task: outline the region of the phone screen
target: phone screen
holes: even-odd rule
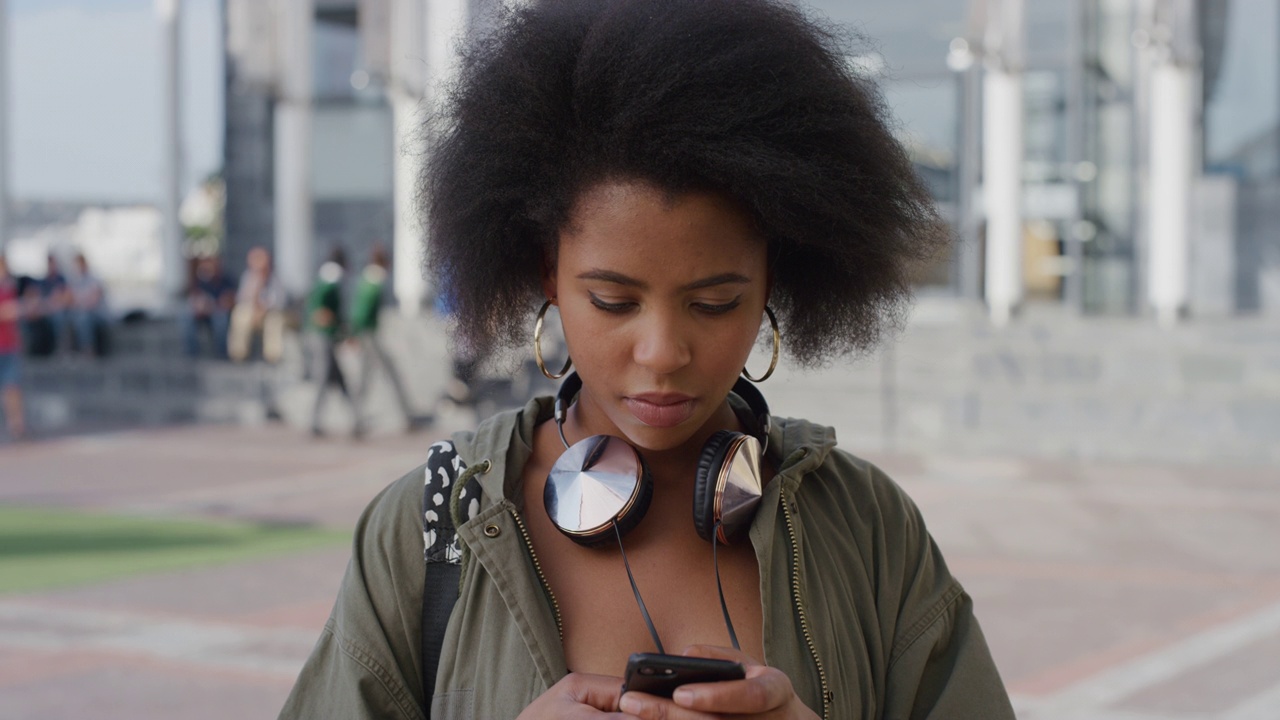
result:
[[[624,679],[623,692],[634,691],[670,698],[677,687],[687,684],[745,679],[745,670],[739,662],[724,660],[650,653],[635,653],[629,658]]]

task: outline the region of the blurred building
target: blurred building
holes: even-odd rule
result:
[[[1280,310],[1280,125],[1280,3],[1264,0],[810,0],[815,10],[869,35],[870,42],[852,42],[849,61],[857,71],[877,77],[917,167],[965,242],[920,275],[922,285],[989,304],[997,322],[1029,303],[1056,305],[1084,314],[1151,314],[1168,323],[1186,315],[1208,318]],[[414,186],[423,153],[415,132],[440,83],[448,79],[454,38],[477,31],[499,0],[226,0],[226,254],[234,269],[250,245],[274,246],[286,283],[299,292],[329,247],[342,244],[357,258],[371,241],[395,247],[395,292],[405,310],[420,308],[426,293],[419,276],[420,227],[413,214]]]
[[[989,279],[983,255],[989,218],[983,207],[987,77],[1002,60],[988,45],[1002,18],[1021,27],[1012,69],[1020,76],[1020,302],[1059,304],[1086,314],[1144,314],[1153,311],[1158,255],[1169,236],[1163,221],[1182,218],[1177,207],[1161,207],[1169,159],[1185,153],[1185,250],[1172,267],[1175,288],[1169,301],[1182,314],[1207,318],[1261,312],[1280,314],[1280,158],[1280,7],[1274,0],[918,0],[815,0],[814,5],[837,21],[865,32],[872,41],[856,63],[876,73],[917,167],[967,243],[934,267],[921,282],[964,296],[982,298]],[[1163,81],[1165,68],[1175,67],[1190,92],[1170,105]],[[1165,120],[1186,113],[1185,143],[1163,143]]]
[[[282,277],[293,293],[300,293],[310,281],[312,271],[331,247],[342,246],[358,260],[374,242],[391,247],[398,269],[392,285],[404,304],[419,305],[425,290],[413,280],[419,273],[417,222],[413,214],[412,179],[422,154],[415,149],[413,129],[434,82],[444,76],[452,37],[468,31],[493,3],[476,0],[443,0],[429,4],[420,0],[225,0],[226,55],[226,257],[231,268],[239,267],[249,246],[262,245],[274,248]]]

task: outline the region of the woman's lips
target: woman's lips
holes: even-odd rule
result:
[[[673,427],[687,420],[693,415],[695,402],[692,397],[676,394],[642,394],[625,397],[624,401],[631,412],[641,423],[650,427],[661,428]]]

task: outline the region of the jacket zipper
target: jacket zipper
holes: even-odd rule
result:
[[[563,633],[561,613],[557,600],[546,578],[534,549],[526,527],[518,512],[513,508],[509,510],[518,527],[533,564],[534,568],[543,588],[550,600],[558,635],[563,644]]]
[[[802,599],[799,575],[799,569],[801,560],[791,510],[791,503],[784,491],[781,497],[785,522],[790,542],[792,557],[792,569],[791,582],[793,599],[799,618],[804,639],[818,673],[822,694],[822,720],[829,720],[830,705],[833,699],[823,665],[819,657],[815,646]]]

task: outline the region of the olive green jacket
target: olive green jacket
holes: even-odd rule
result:
[[[778,473],[767,488],[749,534],[758,559],[764,617],[764,662],[787,673],[801,699],[823,718],[960,719],[1002,720],[1015,717],[966,593],[949,573],[913,502],[875,466],[835,449],[834,430],[803,421],[775,418],[768,449]],[[431,716],[439,720],[512,718],[567,673],[554,607],[540,579],[524,531],[518,490],[522,468],[530,455],[534,426],[552,415],[551,398],[539,398],[521,410],[501,414],[454,439],[460,458],[471,468],[483,471],[481,509],[458,527],[463,566],[460,593],[445,636]],[[421,467],[385,489],[364,512],[356,527],[353,553],[333,611],[279,718],[423,719],[420,632],[424,568],[421,510],[423,471]]]

